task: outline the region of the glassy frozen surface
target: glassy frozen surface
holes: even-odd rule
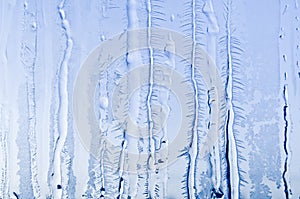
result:
[[[164,198],[251,198],[255,199],[274,198],[300,198],[300,143],[300,21],[299,0],[265,0],[257,1],[235,0],[136,0],[46,1],[32,0],[27,1],[1,0],[0,8],[0,198]]]

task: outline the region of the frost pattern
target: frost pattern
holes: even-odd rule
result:
[[[210,0],[145,0],[61,1],[14,0],[0,2],[0,198],[236,198],[300,198],[299,183],[300,176],[298,161],[300,120],[299,116],[300,80],[300,10],[298,0],[272,2],[265,0],[258,2],[231,0],[214,1]],[[118,48],[128,52],[117,58],[111,57],[106,60],[109,64],[107,70],[93,76],[97,85],[94,91],[94,112],[99,127],[89,147],[84,146],[75,126],[72,103],[75,82],[81,65],[92,50],[119,33],[126,34],[127,41]],[[185,58],[178,56],[176,40],[171,34],[162,39],[167,43],[161,50],[155,48],[162,40],[161,35],[156,34],[154,28],[166,28],[184,35],[187,42],[183,49],[186,53]],[[209,65],[212,59],[221,77],[218,81],[225,90],[218,90],[197,68]],[[146,37],[129,31],[146,27]],[[172,85],[180,86],[182,99],[171,89]],[[133,51],[134,45],[145,44],[146,48]],[[174,148],[173,144],[180,135],[180,144]],[[97,155],[87,152],[92,148],[97,150]],[[211,59],[202,56],[203,49]],[[182,120],[186,126],[181,130]]]

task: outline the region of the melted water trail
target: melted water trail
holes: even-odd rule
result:
[[[68,88],[68,66],[73,46],[73,41],[71,37],[70,30],[70,26],[65,14],[64,7],[65,2],[64,0],[60,2],[57,8],[61,21],[62,27],[66,40],[66,48],[65,48],[59,71],[59,85],[58,87],[59,91],[58,98],[59,96],[58,118],[57,131],[59,135],[58,136],[55,142],[54,151],[54,156],[53,165],[54,165],[52,178],[53,177],[52,187],[53,197],[54,198],[68,197],[67,189],[68,181],[69,170],[69,166],[70,161],[67,149],[65,147],[65,143],[67,138],[68,130],[69,105]]]
[[[288,199],[290,194],[288,178],[287,176],[288,174],[288,163],[289,159],[288,142],[288,130],[289,126],[288,115],[288,94],[287,85],[285,85],[283,89],[283,95],[284,105],[283,110],[284,128],[284,141],[283,145],[285,154],[284,169],[282,176],[284,184],[284,191],[286,198],[287,199]]]
[[[8,166],[8,142],[7,138],[9,130],[9,125],[8,127],[9,122],[8,117],[9,115],[2,104],[0,104],[0,121],[1,125],[0,130],[0,153],[1,151],[0,158],[1,162],[0,164],[1,174],[0,183],[1,181],[0,188],[0,197],[4,199],[6,199],[10,198],[9,195],[9,185]]]
[[[290,50],[287,46],[292,44],[291,43],[290,39],[294,39],[292,33],[285,31],[295,24],[289,24],[293,12],[293,8],[289,8],[289,2],[285,1],[281,1],[280,4],[281,11],[280,20],[280,29],[279,33],[280,35],[278,43],[279,45],[279,54],[281,58],[280,61],[280,71],[282,91],[283,107],[282,109],[283,113],[283,133],[282,138],[283,146],[284,160],[282,166],[283,171],[282,174],[283,188],[284,194],[287,199],[291,197],[292,193],[290,182],[290,147],[289,149],[291,126],[290,128],[291,123],[290,119],[290,107],[289,96],[290,92],[293,93],[292,89],[295,84],[295,79],[289,77],[296,73],[295,72],[292,66],[293,55]]]
[[[152,115],[152,109],[151,100],[153,92],[154,72],[153,50],[151,42],[152,33],[151,35],[152,21],[152,0],[147,0],[147,10],[148,14],[147,25],[147,37],[148,41],[147,41],[149,57],[149,87],[146,101],[147,107],[147,117],[149,132],[148,142],[149,142],[148,150],[149,156],[148,155],[147,176],[146,187],[148,187],[146,191],[146,196],[149,197],[154,197],[155,193],[154,191],[153,193],[153,184],[151,176],[151,172],[153,172],[154,165],[156,161],[155,152],[155,142],[153,136],[153,129],[154,125]]]
[[[228,112],[227,127],[226,132],[227,130],[227,138],[228,142],[227,149],[227,158],[229,170],[229,174],[230,188],[230,197],[234,199],[238,199],[239,197],[239,178],[237,162],[237,158],[236,141],[234,137],[233,130],[233,125],[235,114],[233,108],[233,104],[232,100],[233,94],[233,74],[232,47],[231,22],[232,2],[228,0],[227,5],[226,27],[227,33],[227,60],[228,58],[227,77],[226,86],[227,100]]]
[[[224,141],[225,137],[225,131],[224,124],[226,116],[225,113],[225,106],[224,95],[223,91],[219,90],[215,90],[215,88],[208,90],[208,101],[209,111],[213,105],[214,97],[220,96],[221,101],[220,99],[217,105],[218,107],[218,114],[217,112],[218,117],[217,126],[215,130],[217,132],[210,132],[215,134],[215,141],[212,152],[212,158],[211,163],[212,161],[213,180],[212,178],[214,184],[211,190],[213,197],[223,197],[224,193],[223,192],[227,191],[227,187],[226,178],[224,175],[226,172],[226,165],[223,160],[224,159],[225,143]],[[211,0],[206,0],[202,8],[203,13],[206,19],[207,33],[207,43],[205,47],[207,50],[208,55],[212,58],[213,62],[216,62],[217,46],[216,40],[217,36],[220,31],[213,4]],[[215,113],[210,114],[212,117]],[[214,121],[210,121],[212,125]],[[218,71],[215,72],[218,73]]]
[[[1,5],[2,9],[0,12],[2,13],[0,24],[0,43],[3,45],[0,45],[0,78],[2,82],[0,86],[0,127],[0,168],[1,172],[0,183],[0,198],[6,199],[10,198],[9,175],[9,170],[8,165],[9,161],[8,156],[8,149],[9,145],[8,141],[9,125],[11,115],[7,109],[8,104],[7,95],[7,72],[8,70],[7,49],[8,31],[6,27],[11,23],[12,16],[13,10],[16,6],[12,6],[11,9],[7,8],[4,0]],[[3,20],[5,15],[5,20]]]
[[[188,175],[187,173],[188,178],[187,182],[188,187],[187,196],[189,198],[195,198],[195,167],[197,154],[198,146],[198,115],[198,91],[197,84],[195,78],[195,70],[196,38],[196,1],[194,0],[192,2],[192,49],[191,74],[191,78],[194,91],[194,118],[192,130],[192,134],[189,152],[189,160]]]
[[[40,186],[38,181],[37,158],[36,122],[36,95],[35,74],[37,58],[37,47],[38,43],[37,38],[37,30],[36,26],[37,20],[37,6],[35,1],[31,4],[25,3],[24,9],[24,13],[23,18],[25,27],[24,30],[23,41],[21,47],[21,60],[24,66],[26,73],[26,90],[27,96],[26,96],[28,120],[28,137],[30,156],[30,171],[31,181],[33,192],[35,198],[40,198]]]
[[[134,152],[138,154],[138,159],[127,159],[124,169],[131,171],[137,171],[132,173],[128,173],[128,182],[126,187],[124,191],[128,197],[133,197],[131,198],[140,197],[144,197],[144,192],[146,192],[147,187],[145,187],[147,179],[146,175],[143,170],[146,166],[146,162],[141,157],[144,152],[145,154],[145,146],[144,139],[140,127],[134,128],[141,123],[142,119],[140,118],[142,114],[145,109],[144,100],[143,101],[144,96],[142,91],[138,90],[136,97],[134,101],[134,106],[131,111],[135,113],[135,117],[137,118],[136,123],[132,125],[130,117],[127,117],[126,122],[127,122],[126,131],[126,141],[123,146],[128,148],[128,153]],[[137,0],[127,0],[127,30],[131,30],[138,29],[140,25],[139,10],[139,5]],[[126,54],[126,73],[138,66],[142,59],[142,52],[131,52]],[[141,84],[142,79],[140,74],[133,77],[135,80],[131,82],[127,75],[125,76],[126,80],[126,90],[124,98],[126,99],[126,101],[130,100],[128,95],[132,92],[136,84]],[[126,46],[128,52],[138,44],[139,40],[137,38],[140,36],[134,32],[128,32],[127,42]],[[133,138],[127,135],[133,135],[137,134],[137,137]],[[126,111],[128,114],[130,110],[129,106]]]

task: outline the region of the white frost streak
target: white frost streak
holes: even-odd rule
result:
[[[154,66],[153,49],[151,45],[151,41],[152,15],[152,4],[151,0],[148,0],[147,3],[148,20],[147,23],[147,36],[148,40],[147,42],[148,46],[150,63],[149,76],[149,88],[147,98],[147,113],[149,128],[149,147],[148,152],[149,150],[148,165],[148,170],[147,168],[148,175],[148,179],[149,177],[151,178],[146,180],[148,180],[148,191],[151,197],[155,195],[154,184],[152,180],[153,176],[152,177],[151,173],[154,169],[154,165],[156,161],[155,154],[155,142],[153,136],[153,130],[154,124],[152,116],[151,98],[153,93],[154,73]]]
[[[66,19],[65,13],[63,9],[65,1],[61,1],[58,7],[59,14],[61,18],[62,22],[62,27],[65,32],[65,35],[67,40],[66,47],[63,58],[60,68],[60,76],[59,95],[60,99],[59,110],[59,123],[58,127],[59,129],[59,135],[58,139],[56,143],[54,158],[54,181],[52,185],[53,193],[53,198],[62,198],[63,190],[65,191],[68,181],[65,182],[62,176],[62,167],[61,163],[63,162],[63,158],[60,154],[67,153],[65,149],[64,150],[64,145],[66,140],[68,129],[68,104],[69,106],[68,97],[68,62],[69,62],[73,45],[73,42],[70,35],[70,27],[69,23]]]
[[[30,164],[31,180],[33,192],[35,198],[40,198],[40,186],[38,182],[37,156],[36,121],[36,109],[35,78],[36,59],[37,53],[37,33],[36,28],[32,35],[29,31],[31,26],[32,25],[28,23],[32,20],[34,24],[35,23],[37,16],[36,3],[31,5],[33,7],[24,7],[24,24],[26,24],[26,28],[24,30],[24,41],[27,34],[29,35],[29,41],[25,41],[23,42],[21,47],[22,51],[22,62],[25,68],[26,72],[27,105],[28,107],[28,137],[30,153]]]
[[[153,83],[154,79],[153,74],[154,67],[153,60],[153,50],[151,46],[151,25],[152,27],[151,18],[151,11],[152,13],[151,6],[151,0],[148,0],[147,4],[148,14],[148,45],[150,61],[150,65],[149,90],[147,98],[147,104],[149,127],[149,147],[150,157],[153,158],[154,158],[154,149],[153,130],[153,122],[151,110],[151,98],[153,91]]]
[[[11,22],[12,11],[7,9],[4,5],[4,2],[2,2],[1,19],[4,19],[4,15],[7,20],[0,21],[0,77],[2,81],[0,85],[0,102],[3,104],[0,104],[0,171],[0,198],[4,199],[9,198],[9,187],[8,154],[8,142],[7,138],[9,130],[9,115],[6,109],[8,103],[7,100],[6,86],[7,78],[7,71],[8,67],[7,62],[6,47],[7,45],[8,31],[4,31],[6,26]]]
[[[191,74],[192,82],[194,90],[194,105],[195,103],[194,112],[194,116],[195,114],[194,121],[192,131],[192,141],[191,148],[189,152],[191,161],[188,179],[189,179],[188,186],[189,184],[188,190],[189,188],[189,194],[191,198],[195,198],[195,177],[194,179],[196,161],[198,144],[197,142],[198,138],[197,128],[198,124],[198,90],[196,81],[195,76],[195,65],[196,45],[196,4],[195,0],[193,0],[192,5],[192,42],[193,40],[192,47],[192,57]]]
[[[32,74],[28,77],[27,88],[27,96],[29,112],[28,114],[29,120],[29,138],[31,165],[31,179],[33,188],[34,196],[37,198],[41,197],[40,196],[40,187],[38,183],[37,176],[37,150],[36,129],[36,114],[35,97],[35,93],[34,76],[32,71]]]
[[[9,192],[8,173],[8,158],[7,143],[8,123],[9,123],[7,115],[8,115],[5,111],[4,107],[1,103],[0,105],[0,120],[1,124],[0,133],[0,170],[1,168],[0,175],[1,175],[0,180],[0,198],[7,199],[5,198],[9,198]]]
[[[239,177],[237,161],[237,157],[236,142],[234,137],[233,130],[234,115],[232,99],[233,95],[233,75],[232,77],[233,72],[231,48],[231,26],[230,22],[231,18],[231,1],[229,1],[228,4],[226,28],[227,30],[227,46],[228,68],[228,84],[226,89],[227,97],[228,98],[227,103],[229,111],[228,131],[229,149],[229,156],[228,154],[229,160],[230,174],[231,194],[231,198],[235,199],[239,198],[239,181],[240,181]]]

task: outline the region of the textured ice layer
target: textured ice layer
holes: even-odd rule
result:
[[[300,10],[298,0],[287,1],[205,0],[131,0],[73,1],[67,0],[49,1],[28,0],[20,1],[0,1],[0,198],[214,198],[300,198],[299,143],[300,113]],[[85,66],[92,67],[85,71]]]

